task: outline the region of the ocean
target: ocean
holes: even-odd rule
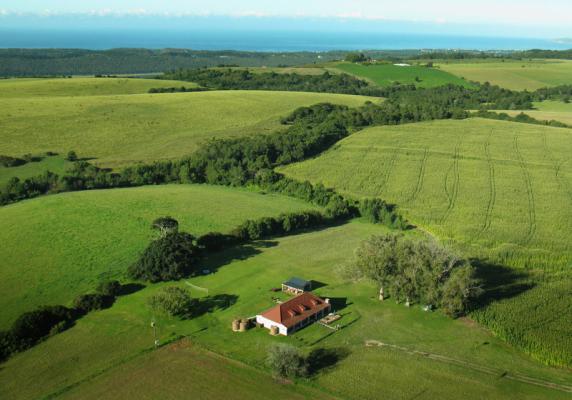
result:
[[[411,49],[460,49],[483,50],[521,50],[537,48],[558,50],[572,48],[572,42],[543,39],[473,36],[436,35],[397,33],[333,32],[268,31],[226,30],[132,30],[38,30],[0,29],[0,48],[76,48],[98,50],[117,48],[186,48],[200,50],[234,50],[275,52],[282,51],[317,51],[383,49],[388,50]]]

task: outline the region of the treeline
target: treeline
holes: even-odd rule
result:
[[[171,93],[192,92],[198,92],[207,91],[211,89],[199,87],[188,87],[182,86],[180,87],[169,87],[153,88],[149,89],[148,93],[154,94],[157,93]]]
[[[460,51],[453,50],[449,51],[438,51],[424,52],[411,56],[410,59],[431,60],[449,60],[482,59],[511,59],[515,60],[530,59],[572,59],[572,49],[568,50],[553,50],[531,49],[532,50],[518,51],[470,51],[466,50]]]
[[[567,128],[571,128],[571,126],[561,122],[554,120],[539,120],[532,117],[522,112],[514,117],[509,115],[505,113],[501,113],[489,111],[482,110],[472,114],[472,116],[477,117],[514,122],[533,124],[540,125],[555,127]]]
[[[204,68],[200,69],[190,69],[168,72],[163,75],[164,79],[194,82],[204,87],[220,90],[272,90],[334,93],[377,96],[384,96],[384,91],[373,86],[365,81],[346,74],[331,74],[327,71],[321,75],[304,75],[293,73],[278,73],[274,72],[264,73],[254,73],[248,70],[226,69],[213,69]]]
[[[30,162],[37,162],[41,161],[45,157],[49,157],[57,155],[57,153],[51,152],[46,152],[46,153],[39,155],[25,154],[20,157],[15,157],[4,155],[0,155],[0,166],[9,168],[24,165]]]
[[[35,310],[23,313],[16,319],[9,330],[0,332],[0,363],[12,355],[30,348],[48,337],[55,335],[71,327],[77,319],[92,311],[110,307],[114,302],[116,297],[122,294],[123,286],[117,281],[104,281],[99,284],[94,293],[83,294],[78,296],[73,302],[72,308],[60,305],[39,307]]]

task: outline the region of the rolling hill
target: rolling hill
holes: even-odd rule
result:
[[[68,303],[77,295],[92,289],[101,279],[121,276],[154,236],[149,224],[157,217],[169,215],[179,220],[181,230],[199,235],[212,231],[227,232],[247,219],[268,216],[276,216],[284,212],[312,209],[311,205],[291,198],[275,195],[264,195],[244,190],[202,185],[169,185],[122,189],[76,192],[44,197],[18,203],[0,208],[2,227],[0,234],[0,252],[2,263],[0,273],[1,307],[5,310],[0,317],[0,327],[4,328],[21,313],[46,304]]]
[[[0,98],[0,154],[18,156],[27,153],[57,152],[63,154],[74,149],[80,157],[96,158],[91,162],[101,166],[118,167],[135,163],[178,158],[190,154],[199,144],[212,138],[229,137],[269,132],[280,128],[278,119],[299,107],[324,102],[358,106],[367,101],[367,97],[327,94],[286,92],[215,91],[207,92],[163,94],[145,94],[73,97],[68,96],[9,98]]]
[[[472,60],[467,62],[459,62],[439,63],[438,66],[444,71],[471,81],[475,81],[483,83],[488,82],[508,89],[517,90],[535,90],[539,88],[569,84],[572,82],[572,61],[566,60],[527,60],[519,61],[507,60],[503,62],[487,60],[477,61]]]

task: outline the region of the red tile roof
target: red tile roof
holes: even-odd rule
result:
[[[329,309],[331,306],[322,299],[309,292],[306,292],[295,297],[264,312],[261,315],[272,321],[285,326],[288,328],[295,325],[299,322],[325,309]]]

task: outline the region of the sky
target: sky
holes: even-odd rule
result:
[[[474,0],[470,1],[454,0],[261,0],[80,0],[0,0],[0,26],[23,24],[32,21],[36,28],[49,27],[52,20],[61,24],[65,19],[71,20],[79,16],[94,23],[106,21],[131,20],[138,18],[159,17],[163,20],[200,17],[204,19],[224,17],[233,21],[239,26],[241,19],[246,19],[250,25],[264,25],[264,21],[282,21],[286,26],[288,21],[296,26],[295,20],[334,20],[338,23],[347,23],[348,29],[362,22],[369,28],[392,26],[397,22],[426,25],[444,31],[468,33],[475,32],[534,37],[572,37],[572,0]]]

